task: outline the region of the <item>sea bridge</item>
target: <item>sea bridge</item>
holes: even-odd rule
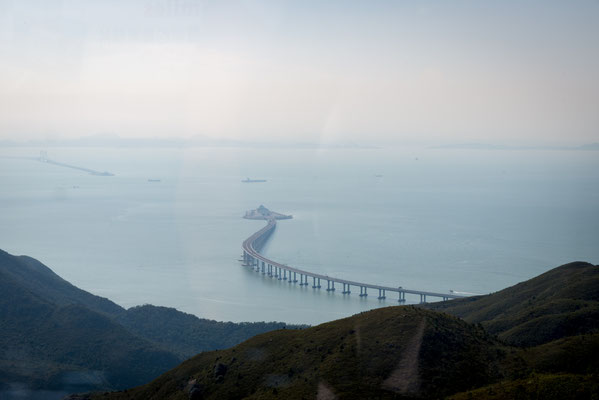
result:
[[[326,281],[326,290],[333,293],[338,287],[343,295],[350,295],[352,287],[360,290],[359,297],[368,297],[368,290],[378,292],[378,300],[386,299],[387,292],[397,293],[399,302],[405,302],[405,294],[420,295],[420,303],[425,303],[428,297],[440,298],[444,301],[468,296],[452,293],[441,293],[409,289],[398,287],[386,286],[348,280],[307,271],[270,260],[259,252],[276,228],[277,219],[288,219],[292,217],[268,211],[265,207],[261,206],[258,210],[249,211],[244,218],[253,219],[263,219],[267,221],[267,225],[247,238],[242,244],[243,254],[243,265],[251,268],[255,271],[276,279],[303,286],[311,285],[315,289],[320,289]]]

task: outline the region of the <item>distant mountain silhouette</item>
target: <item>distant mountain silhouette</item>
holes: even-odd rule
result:
[[[27,256],[13,256],[0,249],[0,273],[6,281],[10,280],[14,287],[40,298],[57,306],[62,306],[70,304],[76,304],[84,306],[91,310],[111,315],[116,315],[122,312],[123,308],[105,298],[93,295],[74,286],[57,275],[49,268],[37,260]]]

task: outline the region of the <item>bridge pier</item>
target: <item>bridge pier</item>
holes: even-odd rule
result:
[[[350,285],[345,283],[343,283],[343,289],[342,294],[349,294],[351,293],[350,289]],[[346,286],[347,284],[347,288],[346,290]]]
[[[398,292],[399,293],[399,297],[398,302],[402,303],[406,301],[405,298],[405,292],[400,292],[402,291]]]
[[[335,291],[334,283],[336,282],[329,280],[327,280],[327,289],[325,290],[330,291]],[[331,285],[332,283],[332,287]]]
[[[379,290],[379,294],[378,299],[381,300],[386,298],[385,293],[385,289],[377,289]]]
[[[283,270],[283,280],[287,280],[287,270]]]
[[[262,275],[263,274],[264,276],[265,272],[265,263],[263,260],[261,268]]]
[[[313,284],[312,288],[316,288],[320,289],[321,287],[320,282],[320,278],[317,278],[313,277]],[[318,285],[316,284],[316,280],[318,280]]]
[[[297,283],[296,274],[296,272],[294,272],[294,276],[293,283]]]
[[[363,297],[364,297],[368,296],[367,291],[367,287],[364,286],[360,286],[360,295],[358,296]]]
[[[426,295],[424,294],[420,294],[420,303],[426,303]]]

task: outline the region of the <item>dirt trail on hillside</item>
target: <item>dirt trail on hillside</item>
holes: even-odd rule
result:
[[[315,399],[320,400],[336,400],[337,398],[333,392],[332,388],[326,384],[327,383],[321,381],[318,386],[317,398]]]
[[[396,368],[386,380],[382,384],[383,388],[402,394],[417,394],[420,388],[419,365],[419,353],[422,341],[424,330],[426,323],[426,319],[422,318],[413,337],[409,340],[398,364]]]

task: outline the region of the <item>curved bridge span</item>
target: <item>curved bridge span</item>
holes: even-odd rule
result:
[[[398,302],[405,302],[405,294],[420,295],[420,303],[425,303],[428,297],[440,298],[444,301],[455,298],[468,297],[453,293],[448,294],[386,286],[372,284],[342,279],[307,271],[276,262],[260,254],[259,252],[276,228],[276,216],[266,215],[262,219],[267,219],[267,225],[247,238],[242,244],[243,254],[243,265],[251,268],[255,271],[279,280],[283,280],[296,285],[299,277],[299,286],[309,286],[308,280],[312,279],[312,288],[321,289],[321,282],[326,282],[328,291],[336,291],[335,284],[342,287],[342,294],[350,295],[352,287],[360,290],[360,297],[368,296],[368,289],[378,291],[378,299],[384,300],[388,291],[398,293]]]

